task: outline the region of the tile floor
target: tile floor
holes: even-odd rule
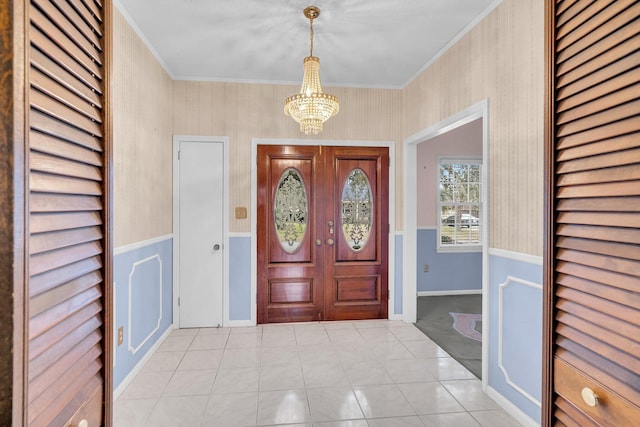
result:
[[[371,320],[336,322],[269,325],[245,328],[195,329],[174,330],[116,401],[114,407],[114,423],[115,427],[144,426],[183,426],[226,427],[257,426],[392,427],[396,426],[505,427],[521,426],[481,391],[481,382],[412,325],[399,321]]]

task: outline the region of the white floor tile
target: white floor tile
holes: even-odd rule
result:
[[[211,393],[212,387],[216,374],[216,370],[199,370],[195,371],[176,371],[171,379],[164,392],[164,395],[169,396],[186,396],[207,395]]]
[[[123,399],[119,399],[114,403],[113,416],[113,425],[119,427],[142,427],[158,400],[159,399],[133,399],[129,400]]]
[[[354,387],[354,392],[367,419],[372,418],[382,418],[395,417],[410,416],[417,415],[396,385],[369,385],[367,386],[360,386]]]
[[[430,340],[421,340],[419,341],[403,341],[402,344],[417,358],[429,358],[446,357],[450,357],[445,351],[440,348],[437,344]]]
[[[363,419],[359,420],[344,420],[340,421],[322,422],[317,422],[313,423],[313,427],[368,427],[369,425],[366,420]]]
[[[300,360],[298,352],[298,347],[289,345],[278,347],[262,347],[260,354],[260,366],[295,365],[300,366]]]
[[[175,371],[178,366],[185,355],[185,351],[165,351],[163,352],[157,352],[151,356],[141,371],[145,372]]]
[[[327,387],[349,386],[350,384],[349,380],[341,364],[337,362],[332,362],[328,363],[324,363],[302,364],[302,370],[306,388]]]
[[[413,417],[406,417],[386,418],[372,419],[368,420],[369,427],[424,427],[424,425],[418,416]],[[456,426],[448,426],[451,427],[458,427]]]
[[[152,411],[145,425],[149,427],[190,427],[200,425],[206,405],[208,400],[208,396],[190,396],[186,397],[165,397],[159,400],[157,404]]]
[[[421,382],[436,381],[429,369],[429,362],[424,359],[411,359],[409,360],[388,360],[381,362],[387,372],[395,383],[404,383]]]
[[[228,338],[226,335],[216,334],[210,334],[208,335],[199,335],[195,336],[189,348],[191,350],[199,350],[220,349],[224,349]]]
[[[203,417],[202,426],[205,427],[213,426],[222,427],[234,427],[255,426],[257,421],[258,392],[251,393],[237,393],[215,394],[211,395]]]
[[[481,426],[486,427],[521,427],[522,425],[509,415],[503,410],[488,410],[486,411],[475,411],[470,413]]]
[[[321,421],[334,421],[365,418],[353,391],[350,387],[342,387],[340,388],[318,388],[306,390],[311,413],[311,417],[314,422]]]
[[[159,398],[162,394],[174,373],[172,372],[140,372],[125,389],[120,398],[125,399],[136,399]]]
[[[244,333],[242,334],[231,334],[228,338],[226,346],[227,349],[254,348],[258,348],[261,346],[262,338],[262,333],[249,334],[251,333]]]
[[[118,427],[166,426],[217,426],[358,427],[481,427],[518,427],[518,423],[482,392],[480,381],[412,325],[399,321],[370,320],[366,321],[313,322],[240,328],[209,328],[174,330],[114,404],[114,425]]]
[[[182,360],[176,370],[214,370],[218,368],[224,350],[190,350],[185,353]]]
[[[304,389],[305,385],[304,384],[301,367],[298,365],[291,366],[287,365],[279,365],[275,366],[262,366],[260,369],[259,390],[262,391],[286,390],[295,389]]]
[[[471,380],[441,381],[442,385],[458,400],[467,411],[476,411],[496,409],[500,409],[496,402],[487,396],[482,390],[481,382],[476,379]]]
[[[364,340],[359,331],[354,328],[348,329],[328,329],[327,333],[331,342],[335,344],[348,343],[362,343]]]
[[[261,350],[258,348],[249,348],[245,349],[226,349],[223,354],[220,364],[220,367],[225,368],[250,367],[256,367],[260,365],[260,360]]]
[[[200,328],[198,331],[197,335],[199,336],[210,335],[218,335],[227,336],[230,334],[231,328]]]
[[[428,415],[424,415],[420,417],[426,427],[478,427],[480,426],[470,414],[466,412],[461,412],[457,413],[438,414]]]
[[[287,424],[296,423],[305,423],[311,421],[308,402],[305,390],[289,390],[285,391],[276,391],[260,392],[259,395],[257,420],[259,425]]]
[[[393,381],[382,364],[377,361],[364,361],[362,362],[358,362],[348,365],[344,365],[344,369],[351,384],[355,386],[358,385],[386,384],[394,383]]]
[[[213,393],[224,393],[247,392],[257,392],[259,385],[259,367],[251,367],[247,368],[220,368],[214,381],[213,389]]]
[[[405,327],[395,327],[389,329],[400,341],[420,341],[429,340],[429,338],[420,330],[416,327],[412,325],[409,325]]]
[[[194,340],[194,336],[190,335],[178,335],[176,336],[170,336],[166,338],[166,339],[158,349],[157,352],[174,351],[172,352],[181,351],[186,351]]]
[[[170,334],[170,336],[194,336],[199,332],[199,328],[184,328],[182,329],[174,329]]]
[[[413,383],[399,384],[398,387],[412,407],[418,415],[441,413],[458,412],[464,411],[464,409],[452,395],[438,382],[428,382],[424,383]]]
[[[475,376],[462,365],[454,359],[449,357],[444,358],[435,358],[430,366],[430,370],[435,379],[442,380],[478,380]]]

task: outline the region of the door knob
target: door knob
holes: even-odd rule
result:
[[[321,246],[322,242],[322,240],[320,239],[316,239],[315,244],[316,242],[316,246]]]
[[[333,246],[334,242],[334,240],[332,239],[328,239],[327,241],[327,245],[329,246]]]
[[[599,403],[599,399],[597,394],[591,389],[587,387],[586,387],[582,389],[581,394],[584,401],[588,406],[593,407],[597,406]]]
[[[216,244],[214,244],[213,249],[215,251],[216,251],[220,250],[221,246],[222,245]]]

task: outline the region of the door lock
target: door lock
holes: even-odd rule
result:
[[[328,223],[329,229],[329,234],[333,234],[334,232],[334,223],[333,221],[329,221]]]
[[[214,244],[213,249],[215,251],[217,251],[221,249],[221,245],[219,244]]]

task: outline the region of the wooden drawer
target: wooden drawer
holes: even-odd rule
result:
[[[559,358],[554,358],[554,384],[555,392],[571,403],[599,425],[606,426],[632,426],[637,424],[640,419],[640,407],[628,401],[610,389],[604,386],[581,371]],[[597,406],[589,406],[582,397],[583,388],[590,388],[597,396]]]
[[[98,427],[102,426],[103,400],[103,396],[102,383],[100,386],[95,389],[88,400],[78,410],[65,425],[65,427],[76,427],[80,426],[93,427]],[[82,421],[86,421],[86,424],[83,424]]]

